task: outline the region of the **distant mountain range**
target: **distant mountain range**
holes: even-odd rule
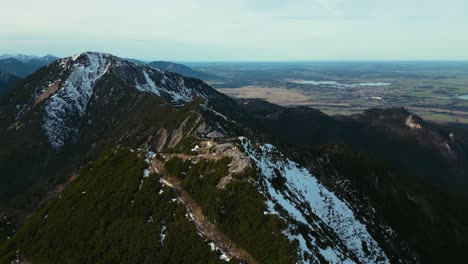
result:
[[[5,55],[0,55],[0,60],[9,59],[15,59],[25,63],[39,63],[37,62],[45,63],[49,63],[58,59],[60,58],[49,54],[41,57],[41,56],[30,55],[18,54],[3,54]]]
[[[60,58],[50,55],[48,55],[41,57],[29,55],[17,54],[7,54],[0,56],[0,70],[4,71],[23,78],[31,74],[37,70],[41,67],[46,65]]]
[[[47,55],[42,57],[33,55],[13,54],[0,55],[0,70],[4,71],[23,78],[33,73],[41,67],[59,59],[58,57],[51,55]],[[148,63],[140,60],[129,58],[124,58],[124,60],[141,65],[148,65],[148,66],[166,71],[177,73],[185,76],[205,80],[203,81],[219,79],[221,77],[193,69],[185,65],[166,61],[154,61]]]

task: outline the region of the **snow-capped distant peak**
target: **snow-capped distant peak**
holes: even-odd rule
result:
[[[16,59],[22,62],[26,63],[32,60],[37,60],[47,62],[51,62],[59,58],[49,54],[46,54],[48,55],[42,57],[34,55],[27,55],[21,54],[15,53],[17,54],[10,54],[0,55],[0,60],[9,59]]]
[[[13,58],[21,61],[25,62],[32,59],[37,59],[40,57],[32,55],[27,55],[19,54],[15,53],[17,54],[5,54],[0,56],[0,60]]]

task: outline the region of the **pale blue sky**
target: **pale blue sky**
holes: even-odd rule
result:
[[[67,56],[88,50],[107,52],[120,56],[151,60],[156,59],[180,61],[264,61],[349,60],[468,60],[468,0],[253,0],[163,0],[14,0],[1,3],[0,28],[0,53],[20,53],[42,55],[48,53],[60,56]]]

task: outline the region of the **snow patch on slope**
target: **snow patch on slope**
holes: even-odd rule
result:
[[[160,244],[163,246],[164,245],[164,241],[167,235],[167,226],[163,222],[159,235]]]
[[[139,91],[152,93],[158,96],[160,96],[160,89],[150,77],[146,71],[144,70],[143,69],[143,73],[146,83],[143,84],[139,84],[137,80],[136,83],[136,87]]]
[[[156,155],[157,154],[153,152],[149,150],[148,150],[145,157],[145,161],[148,165],[148,167],[144,169],[142,177],[139,184],[138,189],[140,191],[143,186],[144,180],[149,177],[152,167],[152,161],[155,157]]]
[[[173,88],[177,86],[177,89],[168,89],[165,87],[162,88],[164,93],[169,94],[172,99],[174,102],[181,103],[185,103],[189,102],[193,100],[193,97],[190,90],[185,86],[185,82],[183,77],[179,76],[177,82]]]
[[[60,90],[55,94],[46,102],[44,107],[43,128],[52,147],[56,149],[60,149],[64,145],[66,140],[70,138],[75,139],[78,135],[78,130],[71,125],[74,118],[83,116],[87,105],[93,93],[94,87],[96,83],[107,71],[111,63],[107,61],[104,54],[92,53],[87,53],[82,55],[87,57],[87,64],[76,63],[69,77],[64,83]]]
[[[273,146],[269,144],[262,145],[256,150],[246,138],[240,137],[241,141],[245,151],[255,163],[261,172],[266,189],[266,196],[269,200],[267,204],[272,212],[276,213],[274,205],[279,206],[288,213],[290,217],[314,230],[318,227],[306,219],[316,216],[334,231],[344,245],[361,263],[389,263],[388,257],[369,233],[365,225],[357,219],[349,205],[340,199],[319,182],[310,172],[296,163],[286,158]],[[354,261],[344,255],[340,250],[328,247],[324,248],[319,248],[319,253],[331,263],[354,263]],[[307,245],[305,237],[301,234],[292,235],[290,231],[285,233],[291,238],[299,241],[302,256],[315,254]],[[284,188],[278,190],[273,187],[273,179],[279,176],[277,172],[285,179]],[[311,237],[313,243],[315,238]]]
[[[214,242],[210,242],[209,244],[211,251],[215,252],[215,251],[219,253],[220,255],[220,259],[226,262],[230,262],[230,259],[224,251],[217,246]]]
[[[164,71],[144,66],[140,66],[144,77],[144,82],[140,83],[137,78],[135,81],[135,86],[139,91],[151,93],[158,96],[164,96],[170,99],[171,102],[177,104],[184,104],[193,100],[197,96],[206,97],[200,93],[198,93],[193,89],[187,88],[185,84],[184,77],[176,75],[169,79]],[[160,84],[158,87],[154,80],[158,80]]]

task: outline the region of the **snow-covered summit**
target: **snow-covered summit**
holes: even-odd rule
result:
[[[91,52],[85,52],[57,61],[65,69],[73,70],[75,67],[89,66],[93,68],[99,67],[95,63],[102,64],[99,66],[107,65],[112,69],[112,73],[131,86],[142,92],[150,93],[162,97],[168,101],[177,104],[182,104],[190,101],[197,97],[201,97],[207,99],[213,97],[219,96],[219,93],[201,81],[185,77],[175,73],[162,71],[162,70],[143,65],[136,64],[125,59],[107,53]],[[93,58],[101,58],[98,60]]]

